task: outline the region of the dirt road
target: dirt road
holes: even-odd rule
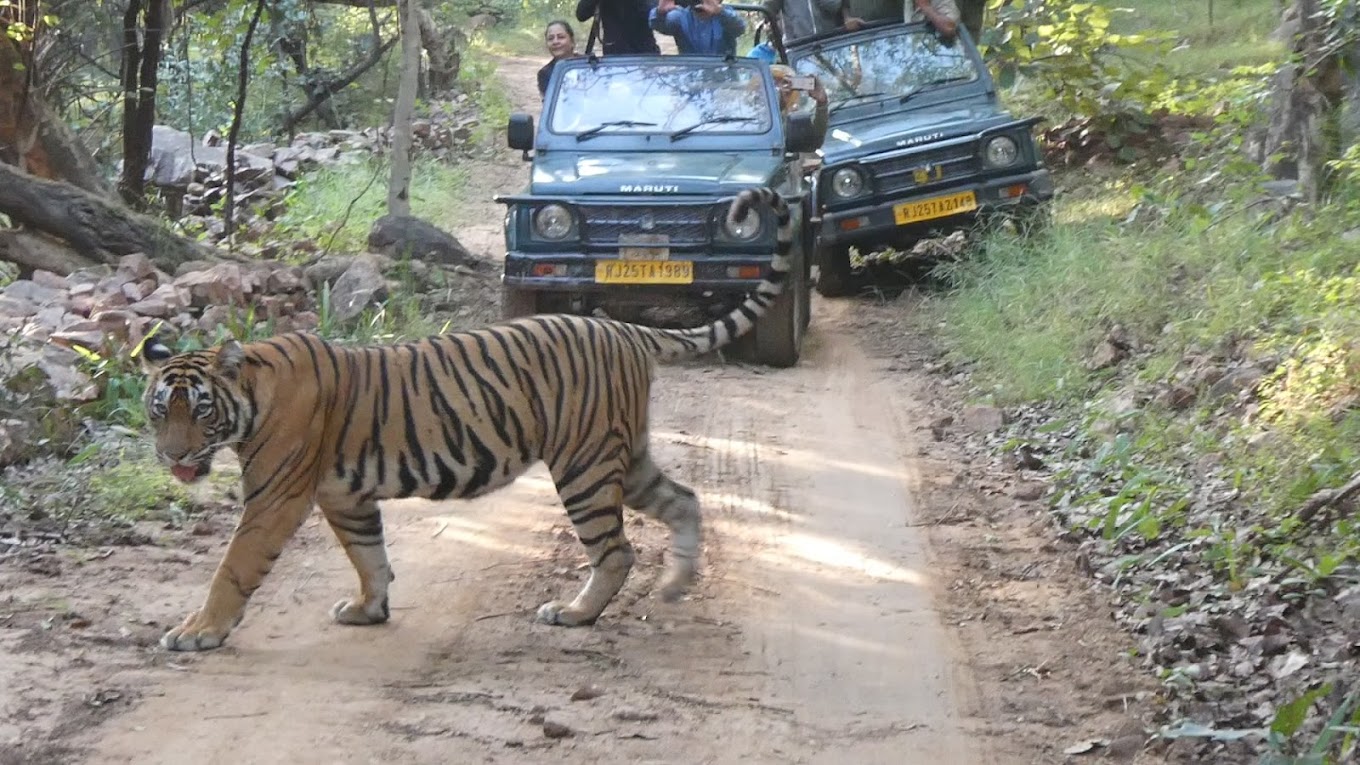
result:
[[[582,558],[545,473],[538,470],[503,494],[467,503],[398,502],[388,506],[390,551],[396,573],[392,623],[375,629],[331,625],[325,607],[349,588],[352,572],[322,523],[311,522],[256,597],[225,650],[200,656],[170,656],[165,665],[111,682],[149,688],[140,704],[82,742],[102,762],[521,762],[583,756],[611,761],[774,762],[890,763],[903,761],[975,763],[988,761],[965,733],[973,691],[932,606],[932,579],[915,517],[910,435],[892,415],[894,390],[832,324],[815,334],[806,364],[787,372],[705,364],[665,370],[657,386],[654,424],[659,459],[700,491],[709,520],[702,581],[691,598],[669,606],[648,595],[665,540],[657,523],[630,527],[644,563],[595,628],[573,630],[532,624],[529,616],[540,602],[579,584]],[[190,594],[208,579],[211,561],[205,556],[182,573]],[[575,732],[561,741],[547,737],[538,716]],[[191,600],[156,605],[167,622]],[[593,684],[601,696],[572,702],[572,694]]]

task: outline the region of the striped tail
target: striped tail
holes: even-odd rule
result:
[[[782,292],[791,267],[790,258],[794,237],[791,211],[786,201],[773,188],[757,187],[741,191],[733,200],[727,216],[728,222],[736,222],[751,214],[758,214],[757,205],[769,207],[773,212],[777,226],[777,245],[770,264],[770,273],[743,302],[728,314],[705,326],[680,330],[652,330],[659,341],[655,356],[662,361],[699,355],[722,347],[750,331]]]

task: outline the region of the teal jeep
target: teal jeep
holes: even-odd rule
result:
[[[556,65],[548,82],[540,124],[525,113],[510,116],[507,144],[532,160],[529,182],[521,194],[496,198],[506,205],[503,310],[508,317],[543,312],[589,313],[601,307],[614,317],[636,320],[646,308],[685,306],[716,315],[728,311],[764,278],[775,243],[774,221],[767,211],[731,226],[725,219],[735,193],[754,186],[772,186],[788,199],[800,231],[805,231],[807,187],[798,154],[816,151],[823,138],[810,114],[784,114],[769,66],[754,59],[695,55],[613,55],[565,59]],[[772,366],[796,365],[809,318],[811,279],[804,234],[798,235],[793,269],[781,298],[736,347],[737,353]]]
[[[840,30],[787,43],[787,56],[798,73],[815,75],[826,85],[831,103],[827,136],[821,151],[821,165],[811,177],[818,292],[828,296],[847,294],[852,286],[851,246],[867,252],[890,247],[905,251],[921,239],[1009,219],[1027,230],[1046,221],[1054,189],[1031,132],[1039,118],[1018,119],[1001,107],[992,78],[966,30],[960,25],[956,39],[943,42],[928,23],[877,22],[854,32]]]

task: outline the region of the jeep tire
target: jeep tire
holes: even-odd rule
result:
[[[760,364],[780,368],[793,367],[798,363],[810,308],[810,293],[807,282],[807,268],[798,262],[789,273],[784,289],[767,311],[756,323],[755,327],[733,344],[733,356]]]
[[[532,315],[538,312],[538,296],[536,292],[527,289],[505,285],[503,285],[501,302],[502,318],[509,319]]]
[[[823,297],[841,297],[851,293],[853,286],[852,282],[853,276],[848,246],[819,247],[818,256],[819,273],[816,282],[816,289]]]

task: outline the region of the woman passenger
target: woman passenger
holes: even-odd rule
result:
[[[574,32],[569,23],[563,20],[554,20],[545,27],[544,38],[547,51],[553,58],[536,73],[541,97],[545,96],[548,82],[553,69],[558,61],[575,55],[575,39]]]

